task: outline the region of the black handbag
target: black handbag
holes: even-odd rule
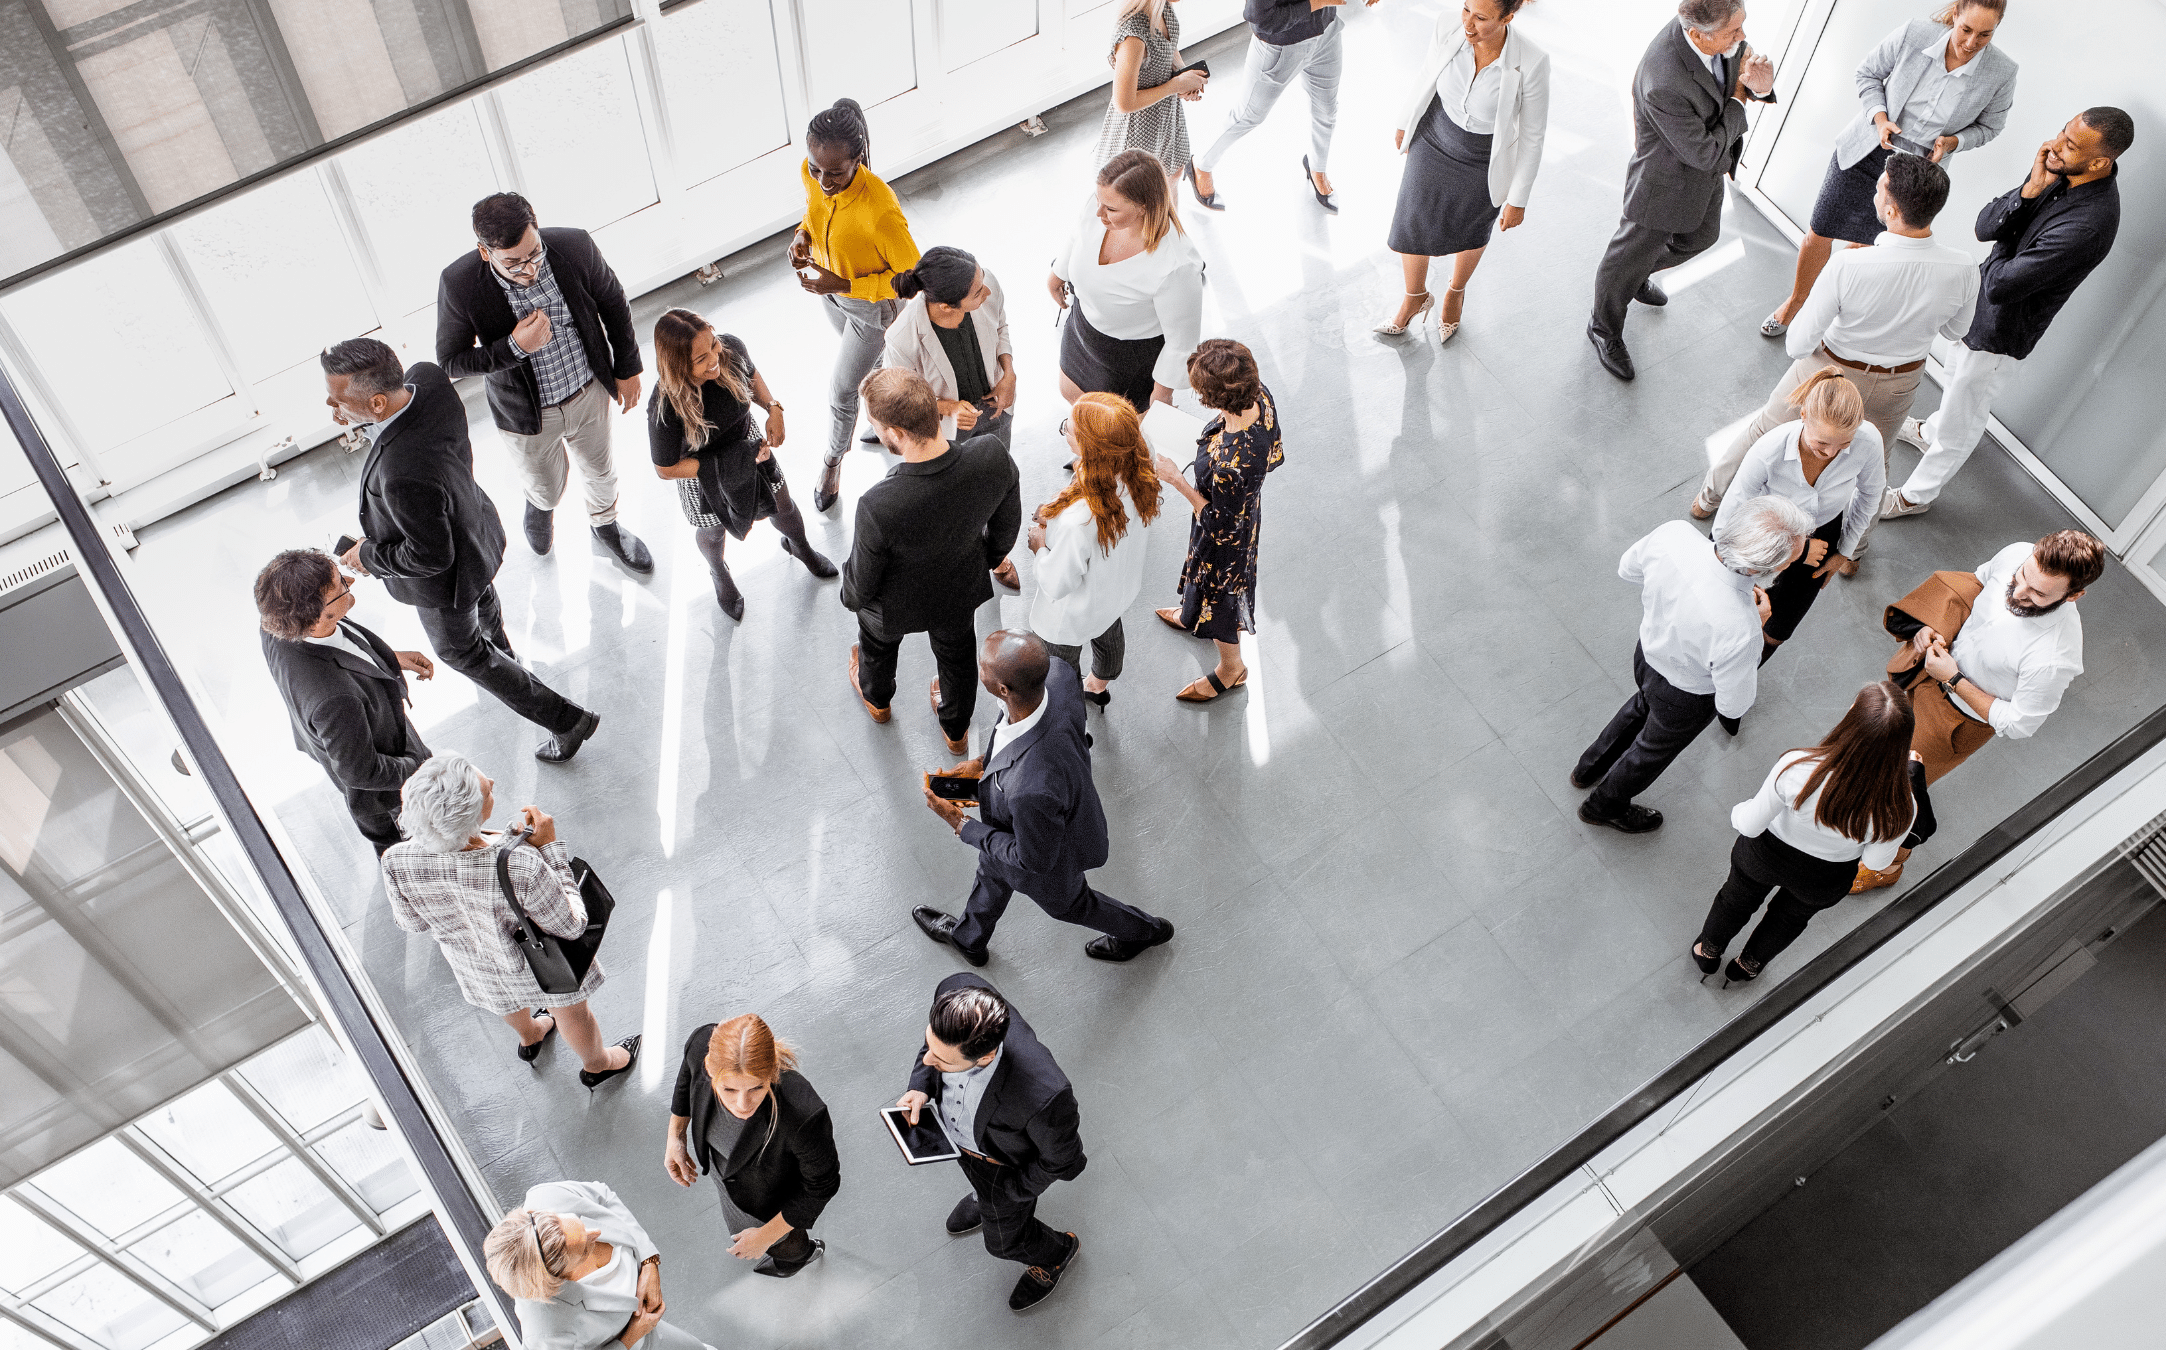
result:
[[[509,852],[527,838],[529,831],[519,830],[506,833],[507,844],[498,850],[496,868],[500,888],[516,918],[514,936],[542,991],[552,994],[578,993],[598,951],[615,905],[613,897],[585,860],[574,857],[570,865],[586,911],[587,925],[579,936],[564,939],[540,929],[521,905],[509,874]]]

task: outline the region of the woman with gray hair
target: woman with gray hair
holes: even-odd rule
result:
[[[610,1187],[600,1182],[557,1181],[538,1184],[527,1193],[524,1205],[506,1215],[484,1240],[484,1260],[492,1279],[517,1301],[522,1344],[532,1350],[601,1350],[605,1347],[645,1347],[649,1350],[714,1350],[697,1337],[662,1320],[661,1255],[643,1227]]]
[[[641,1038],[635,1035],[608,1046],[586,999],[605,979],[599,959],[591,965],[574,1002],[541,991],[514,936],[516,919],[498,884],[497,860],[500,850],[509,850],[508,870],[521,906],[540,929],[564,939],[584,933],[587,915],[566,845],[556,837],[553,819],[534,806],[521,807],[521,825],[510,833],[486,834],[480,828],[494,811],[493,781],[458,754],[437,753],[423,763],[404,783],[399,825],[406,838],[382,855],[383,878],[395,922],[404,930],[434,937],[468,1003],[501,1017],[520,1036],[519,1059],[533,1064],[547,1041],[559,1028],[582,1063],[579,1081],[590,1089],[626,1073],[636,1060]]]

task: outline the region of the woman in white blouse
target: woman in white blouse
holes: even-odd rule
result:
[[[1920,759],[1909,749],[1915,721],[1910,697],[1890,679],[1864,686],[1841,721],[1817,746],[1788,752],[1779,759],[1757,795],[1733,808],[1731,819],[1740,836],[1732,850],[1730,874],[1715,899],[1690,954],[1704,977],[1716,971],[1728,946],[1770,894],[1766,912],[1741,952],[1723,971],[1726,983],[1749,981],[1802,933],[1812,915],[1849,895],[1861,867],[1881,870],[1931,835],[1935,824]]]
[[[1098,173],[1094,201],[1057,257],[1048,279],[1048,290],[1067,315],[1060,353],[1061,393],[1071,403],[1083,392],[1110,392],[1126,398],[1141,414],[1152,399],[1171,404],[1173,389],[1186,386],[1186,364],[1200,337],[1203,259],[1181,226],[1162,164],[1146,151],[1126,150],[1110,159]]]
[[[522,1343],[532,1350],[633,1350],[714,1350],[694,1335],[664,1321],[659,1252],[647,1232],[612,1189],[601,1182],[556,1181],[536,1185],[526,1194],[524,1205],[503,1217],[484,1242],[484,1260],[492,1279],[516,1300]]]
[[[1878,430],[1864,420],[1863,394],[1839,368],[1831,365],[1816,371],[1788,397],[1801,416],[1764,434],[1746,453],[1732,487],[1714,517],[1717,534],[1753,500],[1773,494],[1802,508],[1816,527],[1803,554],[1765,587],[1772,612],[1764,625],[1763,664],[1797,628],[1831,575],[1852,573],[1859,543],[1875,518],[1885,484],[1885,455]]]
[[[1541,161],[1549,102],[1549,58],[1513,29],[1512,20],[1529,0],[1464,0],[1455,23],[1448,12],[1440,21],[1419,78],[1404,96],[1393,139],[1407,159],[1388,243],[1401,257],[1406,293],[1393,318],[1374,331],[1397,336],[1418,322],[1435,302],[1427,281],[1431,258],[1454,256],[1451,285],[1438,312],[1438,340],[1449,341],[1459,327],[1464,292],[1497,225],[1508,231],[1521,223]]]
[[[1121,614],[1141,590],[1149,527],[1160,511],[1160,487],[1135,409],[1121,397],[1103,392],[1086,392],[1077,397],[1063,430],[1075,460],[1074,477],[1063,491],[1036,511],[1027,537],[1032,553],[1045,552],[1035,572],[1040,586],[1030,612],[1030,627],[1053,653],[1081,670],[1081,646],[1090,643],[1092,670],[1083,680],[1085,698],[1103,709],[1110,701],[1110,683],[1121,674],[1126,646]]]

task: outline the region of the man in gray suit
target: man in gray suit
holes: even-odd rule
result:
[[[1636,143],[1625,186],[1622,219],[1599,267],[1588,335],[1605,369],[1622,381],[1637,375],[1622,335],[1627,306],[1633,300],[1659,307],[1668,296],[1649,279],[1652,272],[1676,266],[1709,249],[1720,235],[1723,178],[1735,170],[1746,128],[1745,99],[1773,102],[1773,65],[1742,41],[1746,16],[1743,0],[1681,0],[1676,22],[1666,23],[1643,56],[1634,81]]]

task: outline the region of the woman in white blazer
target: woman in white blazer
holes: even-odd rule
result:
[[[538,1184],[526,1194],[524,1206],[505,1216],[484,1241],[484,1259],[492,1279],[517,1301],[522,1343],[529,1350],[601,1350],[605,1347],[644,1347],[648,1350],[714,1350],[697,1337],[664,1321],[659,1254],[649,1235],[610,1187],[600,1182],[561,1181]]]
[[[1394,137],[1406,160],[1388,246],[1401,255],[1406,293],[1393,318],[1374,331],[1393,336],[1407,332],[1436,302],[1426,282],[1432,257],[1454,256],[1451,286],[1438,310],[1438,341],[1449,341],[1459,327],[1464,292],[1497,223],[1506,231],[1520,224],[1541,162],[1549,103],[1549,58],[1512,28],[1512,20],[1529,0],[1464,0],[1456,22],[1449,13],[1440,20],[1417,82],[1405,91]]]
[[[1148,528],[1160,509],[1160,484],[1133,404],[1114,393],[1090,392],[1079,395],[1062,430],[1075,457],[1074,477],[1061,493],[1034,512],[1027,538],[1033,553],[1044,552],[1035,570],[1039,586],[1028,623],[1053,653],[1081,671],[1081,647],[1088,642],[1092,652],[1091,672],[1083,681],[1085,698],[1102,709],[1110,703],[1110,683],[1120,675],[1126,651],[1121,615],[1140,591],[1146,561]]]
[[[1947,156],[1986,144],[2002,131],[2014,98],[2018,64],[1992,44],[2004,14],[2006,0],[1953,0],[1929,19],[1912,20],[1888,35],[1858,66],[1855,77],[1861,108],[1839,134],[1797,261],[1792,293],[1760,326],[1763,337],[1781,337],[1809,295],[1837,240],[1865,246],[1874,242],[1882,228],[1872,198],[1888,157],[1899,150],[1940,163]]]

